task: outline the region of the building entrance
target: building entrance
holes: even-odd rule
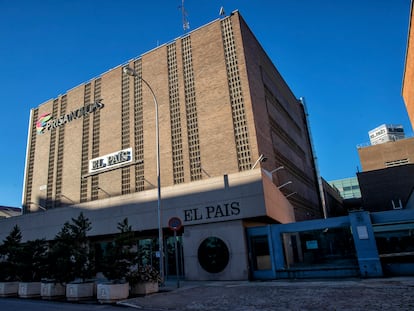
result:
[[[165,275],[166,279],[174,279],[178,277],[179,279],[183,280],[185,272],[184,269],[184,260],[182,242],[182,235],[176,237],[172,236],[166,238],[165,245],[165,250],[166,254],[165,259],[166,263],[165,264],[165,270],[166,268]],[[175,246],[178,246],[176,251]],[[177,250],[177,255],[176,253]]]
[[[173,279],[177,278],[177,274],[181,279],[184,279],[184,266],[182,240],[182,236],[177,234],[176,239],[176,244],[174,240],[174,236],[168,236],[164,237],[164,248],[165,254],[164,261],[165,259],[164,265],[165,269],[164,273],[165,279]],[[158,238],[147,238],[145,239],[140,239],[138,242],[138,248],[140,260],[139,265],[149,265],[155,267],[159,267]],[[175,250],[175,246],[177,246],[177,255],[176,257]],[[178,261],[175,261],[177,257]],[[178,273],[176,272],[178,267]]]
[[[248,233],[249,255],[249,261],[250,269],[251,273],[250,278],[255,279],[271,279],[275,278],[275,271],[273,265],[273,251],[270,236],[269,227],[265,227],[249,228]]]
[[[364,211],[355,211],[346,216],[284,224],[269,225],[260,227],[246,228],[248,244],[250,278],[260,280],[273,279],[331,277],[375,277],[401,275],[414,275],[414,250],[413,243],[414,221],[414,210],[371,213]]]

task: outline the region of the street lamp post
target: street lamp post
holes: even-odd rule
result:
[[[160,155],[159,132],[159,126],[158,105],[155,94],[152,89],[148,82],[139,75],[137,74],[135,70],[127,66],[123,68],[123,72],[128,75],[138,78],[147,86],[150,91],[153,98],[154,103],[155,107],[156,135],[156,151],[157,173],[157,206],[158,222],[159,256],[159,262],[160,276],[163,283],[164,281],[164,266],[163,243],[163,235],[161,219],[161,196],[160,173]]]

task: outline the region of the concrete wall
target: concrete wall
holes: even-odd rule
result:
[[[269,159],[260,166],[270,171],[283,165],[283,170],[277,171],[273,176],[275,185],[281,185],[289,181],[293,182],[280,190],[286,195],[296,192],[288,198],[294,207],[296,221],[323,217],[315,172],[316,170],[312,152],[309,134],[307,127],[304,107],[289,87],[241,16],[240,18],[240,29],[243,40],[244,54],[249,85],[250,96],[259,153],[263,154]]]
[[[242,221],[231,221],[223,224],[218,223],[207,225],[202,225],[186,227],[183,237],[185,272],[186,280],[248,280],[248,269],[247,250],[244,227]],[[216,273],[210,273],[203,269],[199,262],[198,255],[198,250],[200,245],[207,237],[216,237],[224,241],[229,250],[230,255],[229,262],[223,271]]]
[[[182,221],[185,228],[191,225],[214,223],[224,224],[228,221],[237,220],[267,216],[260,170],[252,170],[245,172],[217,177],[202,181],[162,188],[161,197],[162,227],[168,228],[168,220],[172,217],[179,217]],[[39,238],[53,239],[65,222],[77,217],[81,211],[92,223],[92,229],[89,233],[90,236],[99,236],[117,233],[117,223],[127,217],[134,231],[140,231],[157,229],[158,224],[157,211],[157,192],[155,188],[154,190],[103,199],[95,201],[18,216],[7,219],[0,219],[0,241],[4,239],[15,225],[19,226],[23,235],[23,240],[31,240]],[[277,209],[278,205],[272,208]],[[273,221],[283,221],[276,219]]]

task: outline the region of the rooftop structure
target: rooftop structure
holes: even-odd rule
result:
[[[404,130],[402,125],[401,125],[384,124],[370,131],[369,132],[369,136],[371,145],[374,145],[383,143],[391,141],[394,141],[405,138]]]

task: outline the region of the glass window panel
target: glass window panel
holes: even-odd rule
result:
[[[335,266],[348,265],[357,265],[357,258],[353,239],[351,231],[349,227],[342,227],[340,228],[328,228],[321,230],[316,230],[291,233],[283,233],[282,236],[285,252],[285,258],[286,268],[298,268],[319,265]]]

